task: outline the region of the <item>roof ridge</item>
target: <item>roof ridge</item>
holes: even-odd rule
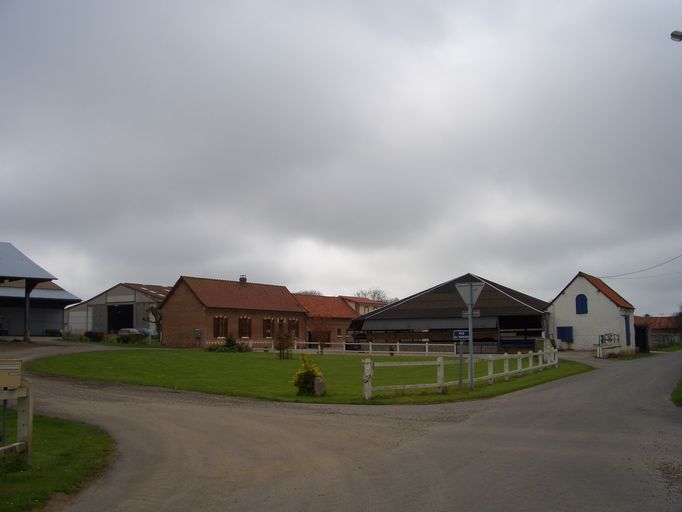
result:
[[[208,281],[212,281],[230,283],[240,284],[240,280],[236,280],[217,278],[211,278],[194,276],[182,275],[181,274],[180,278],[185,279],[191,279]],[[286,288],[286,285],[276,284],[263,283],[251,281],[247,280],[246,284],[252,285],[256,285],[277,287]]]

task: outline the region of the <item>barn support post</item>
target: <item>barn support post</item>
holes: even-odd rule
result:
[[[29,342],[31,337],[30,328],[30,294],[38,283],[34,280],[26,279],[25,282],[25,306],[24,329],[24,341]]]

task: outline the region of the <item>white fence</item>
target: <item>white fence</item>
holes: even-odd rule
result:
[[[461,385],[461,380],[453,381],[445,381],[445,365],[460,364],[457,360],[451,359],[445,360],[442,356],[432,361],[390,362],[374,362],[370,359],[363,359],[364,400],[371,400],[374,391],[396,391],[422,389],[438,389],[442,394],[449,387]],[[503,362],[503,372],[494,373],[494,359],[491,355],[487,357],[487,375],[474,378],[474,382],[485,381],[492,384],[496,378],[503,378],[506,382],[512,376],[544,369],[550,367],[558,367],[558,351],[554,348],[550,348],[543,351],[525,353],[518,353],[514,355],[505,354],[500,358]],[[436,366],[436,383],[375,386],[372,383],[375,368],[386,367],[409,367],[413,366]],[[509,363],[514,360],[516,361],[515,368],[511,369]],[[524,359],[528,364],[524,367]]]
[[[331,342],[323,344],[311,343],[301,340],[296,340],[291,350],[295,351],[325,353],[363,353],[372,355],[376,354],[415,355],[432,354],[436,355],[440,354],[449,355],[458,354],[460,349],[463,353],[468,353],[468,343],[461,343],[459,350],[457,342],[422,342],[418,343],[400,342],[387,343],[383,342],[359,341]],[[254,351],[275,351],[275,340],[254,341],[237,340],[238,343],[245,343]],[[224,344],[224,340],[206,340],[205,346]],[[497,351],[497,344],[490,344],[488,348]],[[480,350],[480,345],[475,346]]]

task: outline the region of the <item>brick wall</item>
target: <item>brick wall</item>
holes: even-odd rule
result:
[[[351,319],[345,319],[323,318],[308,318],[308,329],[312,334],[315,342],[321,333],[328,332],[330,333],[329,339],[330,343],[339,343],[352,341],[352,336],[347,334],[350,324]],[[340,338],[337,334],[339,328],[340,330],[341,334]]]
[[[266,339],[263,332],[263,320],[271,317],[273,328],[273,338],[278,336],[278,318],[285,318],[285,329],[289,331],[289,319],[299,319],[298,337],[300,341],[305,340],[307,329],[306,318],[303,313],[261,311],[255,310],[233,310],[209,308],[204,308],[186,284],[182,282],[165,304],[162,311],[163,317],[163,346],[186,347],[204,346],[208,343],[218,341],[214,334],[214,317],[227,317],[227,336],[232,335],[237,342],[247,343],[251,341],[256,342],[270,341],[272,338]],[[251,319],[251,336],[247,338],[239,338],[239,317],[247,317]],[[201,341],[197,342],[195,338],[195,329],[201,329]]]
[[[195,338],[195,329],[201,329],[202,341],[208,333],[207,327],[211,328],[210,334],[212,335],[212,325],[207,325],[204,309],[185,282],[181,282],[163,306],[162,315],[163,345],[177,347],[194,347],[200,345]]]

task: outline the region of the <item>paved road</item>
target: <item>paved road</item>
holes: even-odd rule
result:
[[[424,406],[319,406],[271,403],[128,386],[82,383],[67,379],[34,377],[38,412],[83,420],[105,427],[117,441],[119,456],[105,476],[74,498],[49,507],[53,510],[76,511],[306,511],[330,510],[337,511],[467,510],[472,511],[682,511],[682,409],[672,406],[668,395],[682,372],[682,351],[634,361],[599,361],[599,370],[486,401]],[[0,356],[30,357],[57,351],[82,350],[78,347],[13,346],[0,342]]]

